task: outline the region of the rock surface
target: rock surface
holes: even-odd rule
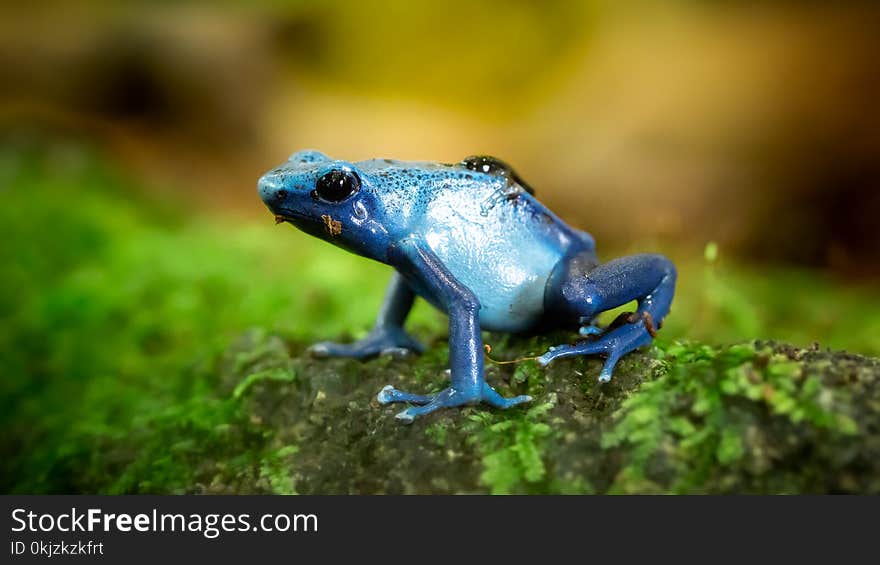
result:
[[[393,417],[403,406],[381,407],[374,397],[386,383],[418,393],[443,389],[449,344],[437,338],[424,356],[400,359],[380,358],[368,362],[309,358],[303,345],[256,329],[239,338],[221,361],[222,389],[238,402],[240,416],[233,449],[260,449],[260,471],[238,471],[221,461],[204,461],[194,492],[417,493],[880,493],[880,360],[847,353],[761,341],[718,347],[686,342],[663,343],[628,356],[619,364],[612,382],[602,385],[595,380],[602,360],[585,358],[565,359],[543,369],[531,360],[510,364],[487,363],[487,380],[504,395],[531,394],[536,399],[529,406],[502,411],[480,406],[438,411],[406,427]],[[493,358],[506,359],[542,353],[548,345],[565,341],[564,335],[523,338],[489,335]]]

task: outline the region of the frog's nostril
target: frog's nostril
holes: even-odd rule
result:
[[[267,204],[280,202],[286,197],[287,191],[276,174],[268,173],[259,179],[258,184],[258,191],[263,202]]]

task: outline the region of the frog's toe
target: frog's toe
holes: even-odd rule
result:
[[[606,383],[611,380],[614,368],[621,357],[620,352],[611,352],[608,356],[597,380],[601,383]]]
[[[326,341],[313,344],[307,349],[307,353],[313,357],[319,358],[340,357],[363,359],[377,355],[380,351],[368,342],[340,343]]]
[[[509,398],[505,398],[484,382],[481,389],[464,392],[449,387],[438,393],[431,395],[418,395],[400,391],[389,385],[383,388],[377,395],[377,401],[383,405],[395,402],[406,402],[418,405],[409,407],[397,414],[396,418],[404,423],[412,423],[417,417],[445,408],[476,404],[483,402],[497,408],[506,409],[519,404],[531,401],[532,397],[525,395]]]
[[[383,328],[374,331],[364,338],[353,343],[338,343],[327,341],[317,343],[308,348],[307,352],[314,357],[322,358],[331,357],[343,357],[359,359],[368,359],[380,355],[387,355],[397,358],[418,354],[424,351],[424,346],[403,331],[396,329]]]
[[[402,411],[395,415],[395,419],[399,420],[402,424],[411,424],[416,418],[430,413],[442,408],[447,407],[447,405],[439,401],[435,398],[434,400],[426,404],[419,406],[412,406]]]
[[[334,352],[338,353],[340,345],[330,342],[320,342],[314,344],[307,348],[306,352],[313,357],[320,358],[324,358],[334,356]]]
[[[395,390],[392,385],[387,385],[381,389],[376,398],[379,403],[383,405],[393,402],[393,393]]]
[[[593,325],[586,325],[579,328],[579,335],[586,337],[588,336],[599,335],[603,333],[603,329],[597,326]]]
[[[637,318],[637,323],[626,323],[615,328],[605,331],[600,338],[592,340],[583,340],[572,345],[563,345],[551,348],[536,360],[540,365],[545,366],[556,359],[565,357],[585,355],[602,355],[607,358],[598,378],[600,382],[607,382],[611,379],[614,367],[624,354],[651,343],[652,337],[645,325],[642,324],[642,318]]]
[[[479,402],[480,398],[473,395],[468,395],[455,390],[451,388],[447,388],[437,394],[428,396],[412,395],[405,393],[398,393],[402,396],[409,398],[415,398],[419,400],[428,399],[428,402],[416,402],[412,400],[405,400],[407,401],[422,405],[409,407],[396,415],[395,418],[406,424],[412,423],[417,417],[431,413],[439,409],[444,408],[460,406]]]
[[[377,400],[380,404],[384,405],[397,402],[408,402],[416,404],[426,404],[432,401],[434,397],[433,395],[421,395],[404,392],[396,389],[390,385],[386,385],[377,395]]]
[[[542,366],[546,366],[559,357],[564,357],[571,354],[573,346],[565,344],[567,345],[562,345],[550,347],[547,352],[540,356],[536,359],[537,363]]]
[[[482,400],[492,406],[501,409],[505,409],[524,403],[529,402],[534,399],[528,395],[522,395],[510,398],[506,398],[502,396],[490,386],[484,382],[482,393]]]
[[[397,358],[420,354],[425,351],[425,346],[403,330],[398,328],[387,328],[382,330],[374,330],[369,337],[364,340],[365,345],[368,344],[377,350],[378,354],[391,356]]]
[[[395,418],[405,424],[411,424],[414,420],[416,416],[410,413],[410,408],[395,415]]]
[[[403,337],[398,339],[396,348],[406,349],[409,353],[418,354],[424,353],[426,347],[420,342],[408,334],[403,332]]]
[[[410,348],[402,347],[388,347],[380,351],[380,355],[390,357],[394,359],[403,359],[414,356],[419,352]]]

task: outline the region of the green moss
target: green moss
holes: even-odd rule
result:
[[[446,445],[447,437],[447,425],[443,422],[437,422],[426,426],[424,432],[426,437],[433,441],[437,446],[442,447]]]
[[[755,343],[715,349],[701,344],[676,342],[659,351],[666,367],[663,378],[644,384],[639,392],[626,400],[615,416],[613,426],[602,438],[603,449],[619,448],[625,461],[611,489],[616,492],[640,491],[652,484],[651,490],[661,489],[676,492],[703,492],[706,486],[749,489],[749,469],[770,466],[774,441],[790,441],[785,437],[769,439],[763,433],[774,428],[790,431],[793,436],[808,434],[821,438],[831,446],[858,434],[858,427],[850,414],[852,402],[849,390],[829,387],[815,367],[791,358],[792,352],[776,352],[768,345]],[[664,474],[671,475],[671,479],[659,480]],[[794,488],[805,488],[805,483]]]
[[[482,457],[483,470],[480,476],[481,483],[487,486],[493,494],[506,494],[531,490],[546,478],[546,468],[543,460],[545,441],[553,433],[553,428],[546,421],[548,412],[556,403],[555,395],[550,395],[549,399],[532,407],[510,415],[484,411],[470,416],[471,425],[465,427],[466,433],[471,434]]]
[[[249,374],[237,385],[233,392],[233,398],[239,398],[257,382],[266,381],[292,382],[296,376],[292,371],[281,368],[272,368]]]
[[[263,460],[260,469],[260,480],[267,481],[273,494],[277,494],[292,495],[297,494],[295,487],[295,482],[290,471],[292,457],[300,450],[295,446],[289,445],[280,448],[269,453]]]

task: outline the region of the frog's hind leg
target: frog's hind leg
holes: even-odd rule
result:
[[[622,356],[642,346],[650,344],[663,320],[669,312],[677,274],[675,268],[667,258],[653,253],[620,258],[587,270],[578,267],[576,259],[558,269],[551,278],[547,297],[548,306],[554,310],[572,314],[583,319],[592,319],[601,312],[615,308],[634,300],[639,303],[636,312],[623,314],[596,337],[571,345],[563,345],[552,348],[538,359],[539,364],[546,365],[556,359],[570,356],[601,354],[607,357],[599,378],[602,383],[610,380],[615,365]]]

